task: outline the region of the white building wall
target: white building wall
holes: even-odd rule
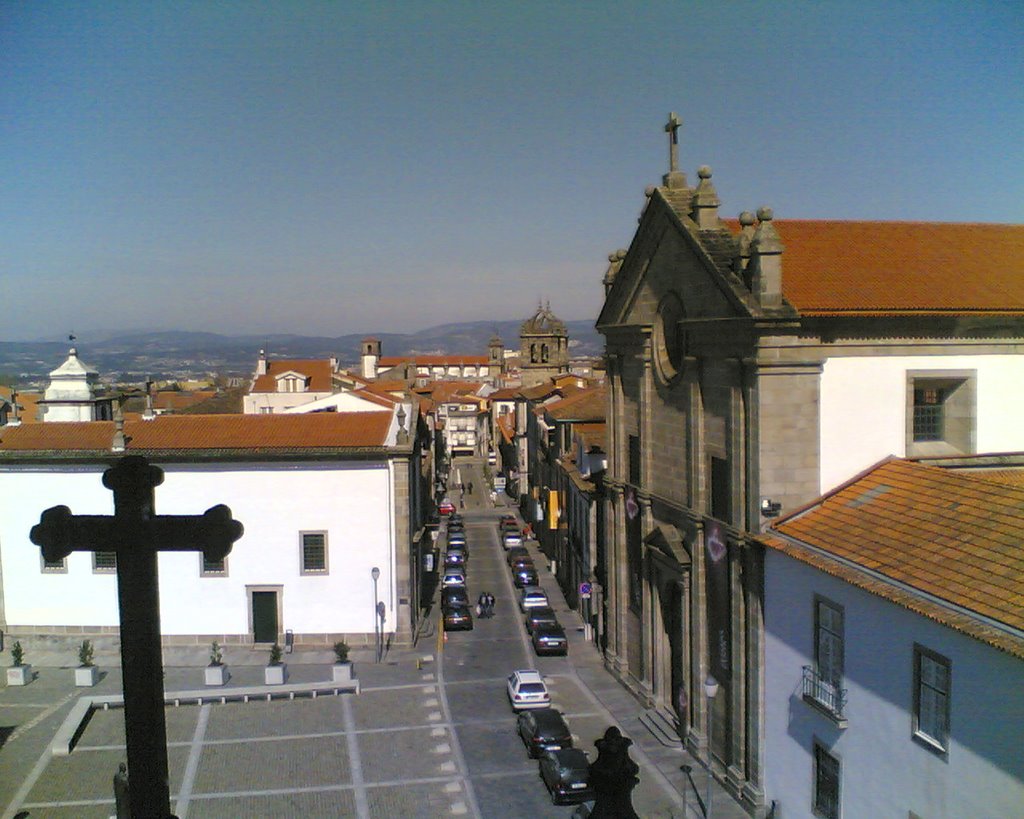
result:
[[[834,357],[826,360],[821,377],[820,410],[821,493],[826,492],[889,455],[906,456],[907,370],[973,370],[977,372],[976,449],[978,453],[1024,451],[1024,424],[1020,424],[1020,407],[1024,405],[1024,356],[1002,355],[978,355],[974,356],[906,356]]]
[[[243,414],[255,415],[262,414],[274,414],[330,396],[331,392],[259,392],[243,395]]]
[[[282,628],[301,633],[368,633],[374,631],[372,566],[381,568],[378,591],[387,608],[386,631],[393,631],[395,623],[394,523],[389,471],[385,463],[352,465],[303,463],[204,466],[166,465],[164,484],[156,489],[157,514],[200,514],[215,504],[226,503],[246,530],[229,555],[227,577],[201,577],[199,552],[163,553],[159,559],[162,632],[166,635],[209,634],[245,634],[249,632],[247,585],[282,585]],[[117,626],[116,574],[94,574],[89,553],[72,553],[66,574],[42,574],[40,549],[29,541],[29,533],[44,509],[63,503],[76,514],[112,514],[113,494],[101,485],[102,467],[72,471],[0,468],[0,554],[6,622],[11,625],[58,626]],[[300,574],[300,531],[328,532],[328,575]]]
[[[910,811],[925,819],[1005,819],[1024,815],[1024,755],[1020,752],[1024,731],[1024,662],[770,549],[765,563],[765,746],[767,802],[778,801],[780,817],[811,817],[813,778],[813,745],[816,738],[841,760],[841,798],[843,819],[907,819]],[[832,721],[801,699],[802,666],[813,664],[814,594],[819,594],[844,608],[845,679],[848,727],[840,731]],[[945,759],[912,740],[913,653],[915,641],[951,660],[951,746]]]

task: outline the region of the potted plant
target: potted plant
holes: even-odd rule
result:
[[[339,641],[334,644],[333,649],[336,656],[336,661],[332,668],[332,682],[350,682],[353,677],[352,663],[348,659],[349,651],[349,647],[347,643],[343,641]]]
[[[93,663],[94,651],[94,647],[91,641],[87,639],[82,642],[78,652],[79,662],[79,667],[75,669],[75,685],[79,687],[91,687],[96,685],[98,681],[98,669]]]
[[[285,682],[287,675],[287,666],[282,660],[282,648],[275,642],[271,648],[269,661],[265,671],[265,684],[270,685],[280,685]]]
[[[31,665],[24,663],[24,651],[20,641],[15,641],[11,650],[12,662],[12,666],[7,669],[7,684],[10,686],[23,686],[32,681],[33,677],[31,669]]]
[[[212,641],[209,655],[210,661],[208,665],[205,669],[205,685],[210,686],[221,686],[225,684],[229,677],[227,666],[224,662],[222,648],[217,641]]]

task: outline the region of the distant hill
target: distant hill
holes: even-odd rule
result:
[[[321,358],[336,357],[345,365],[357,364],[363,333],[329,337],[288,334],[231,336],[205,332],[132,330],[120,332],[112,331],[96,339],[81,339],[76,342],[81,359],[98,370],[103,380],[141,382],[148,376],[158,379],[184,379],[212,374],[246,376],[253,372],[259,349],[265,349],[269,358]],[[446,323],[408,334],[378,333],[384,356],[422,354],[485,354],[490,337],[496,334],[502,338],[507,349],[518,349],[521,320]],[[50,342],[0,342],[0,377],[24,388],[45,383],[48,374],[66,359],[68,343]],[[603,353],[603,338],[597,333],[592,320],[566,321],[572,356],[596,356]]]

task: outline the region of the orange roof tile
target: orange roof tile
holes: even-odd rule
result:
[[[40,422],[37,416],[39,410],[38,403],[43,397],[42,393],[28,392],[17,392],[17,401],[19,408],[18,416],[23,424]],[[11,396],[11,390],[8,388],[0,387],[0,393],[9,403]]]
[[[294,360],[285,359],[267,361],[267,371],[265,375],[257,376],[251,392],[255,393],[264,392],[277,392],[277,386],[276,377],[290,371],[295,371],[309,378],[308,392],[331,392],[333,388],[333,369],[330,360]]]
[[[781,220],[773,222],[783,242],[783,289],[786,299],[804,315],[860,314],[883,315],[910,313],[970,314],[987,313],[1024,314],[1024,225],[806,220]]]
[[[811,563],[814,553],[800,546],[805,545],[849,564],[869,571],[876,581],[874,591],[906,606],[905,591],[896,596],[899,584],[945,602],[969,615],[976,628],[973,633],[959,621],[945,621],[991,643],[988,633],[999,629],[985,623],[986,618],[1016,630],[1024,652],[1024,562],[1024,489],[954,470],[893,458],[880,464],[808,506],[776,522],[770,531],[789,540],[768,537],[766,544]]]
[[[391,412],[367,412],[363,413],[325,413],[266,415],[168,415],[149,420],[126,420],[124,428],[128,453],[171,451],[235,450],[320,449],[379,447],[384,446],[391,419]],[[114,421],[49,423],[0,428],[0,459],[7,453],[47,453],[77,451],[93,451],[109,453],[115,429]]]
[[[545,406],[547,413],[558,420],[569,420],[592,421],[604,420],[607,413],[607,392],[603,386],[584,389],[559,400],[550,403]]]
[[[157,391],[153,398],[154,409],[161,410],[178,410],[193,406],[212,397],[217,394],[215,390],[208,390],[191,392],[169,391]]]
[[[582,423],[574,425],[574,432],[581,437],[585,445],[588,450],[595,448],[602,452],[606,452],[607,442],[607,424],[602,420],[601,422]]]

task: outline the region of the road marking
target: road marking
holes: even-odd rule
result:
[[[468,810],[475,819],[481,819],[481,812],[477,802],[474,788],[468,772],[468,767],[453,723],[451,710],[447,695],[444,671],[444,654],[439,651],[437,664],[438,686],[439,697],[448,725],[451,726],[450,741],[455,758],[464,783]]]
[[[343,701],[342,713],[346,734],[350,772],[357,814],[360,819],[370,819],[370,810],[364,781],[358,744],[355,728],[355,722],[352,711],[351,700],[346,697]]]
[[[188,813],[190,799],[201,756],[203,743],[210,715],[211,704],[204,704],[200,709],[183,778],[176,805],[176,813],[180,819],[185,819]]]

